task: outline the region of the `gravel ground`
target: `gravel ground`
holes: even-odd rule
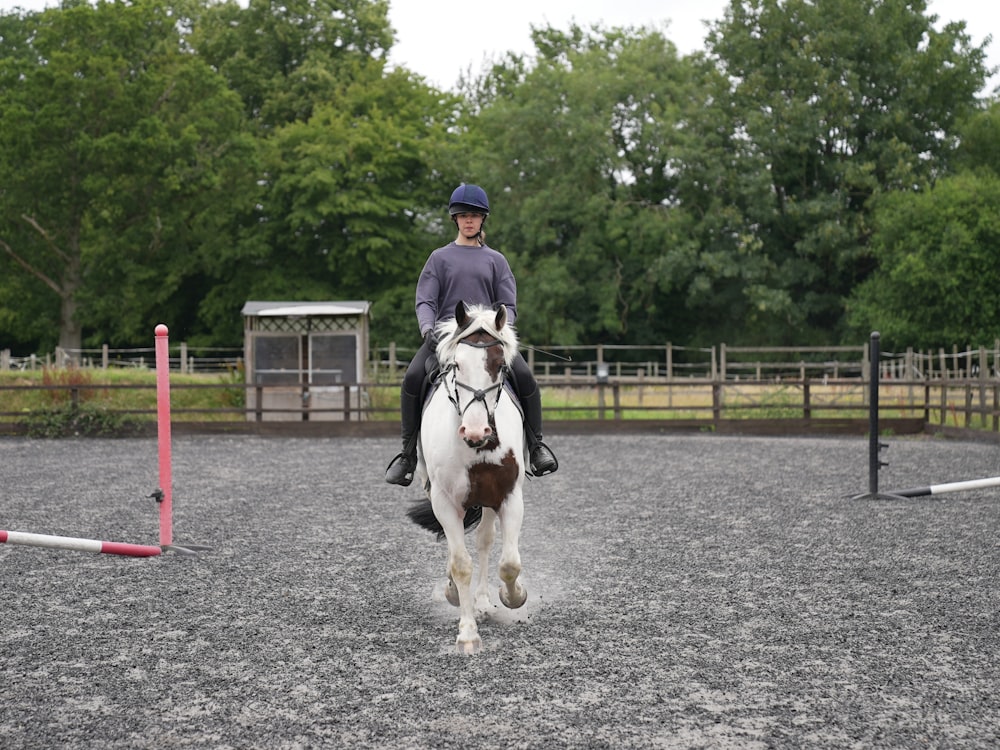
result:
[[[801,748],[993,748],[1000,745],[1000,621],[1000,490],[977,490],[901,501],[849,499],[868,490],[866,438],[768,438],[703,436],[549,436],[563,464],[558,474],[528,482],[522,550],[529,601],[514,613],[498,607],[481,621],[484,652],[469,658],[453,653],[458,614],[442,597],[446,547],[404,519],[405,507],[419,492],[385,485],[380,478],[396,440],[184,436],[174,438],[174,540],[212,546],[203,554],[142,559],[0,544],[0,748],[358,748]],[[157,544],[155,439],[44,441],[0,438],[0,529]],[[1000,447],[931,439],[892,440],[880,486],[889,489],[996,476]]]

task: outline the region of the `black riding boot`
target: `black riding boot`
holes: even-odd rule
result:
[[[411,484],[417,463],[416,449],[420,411],[420,398],[401,389],[401,417],[402,451],[390,463],[386,470],[385,479],[387,483],[407,486]]]
[[[555,472],[558,468],[558,461],[549,447],[542,440],[542,411],[540,390],[536,387],[530,395],[520,397],[525,417],[525,435],[528,442],[530,471],[534,476],[539,477]]]

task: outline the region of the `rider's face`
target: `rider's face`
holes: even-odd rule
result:
[[[478,234],[482,226],[485,217],[482,213],[466,212],[455,214],[455,219],[462,234],[467,237],[473,237]]]

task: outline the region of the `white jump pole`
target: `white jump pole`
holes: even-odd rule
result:
[[[942,494],[950,492],[965,491],[1000,486],[1000,476],[980,479],[961,481],[893,491],[889,494],[896,496],[905,497],[915,497]]]
[[[161,555],[162,549],[157,546],[132,544],[41,534],[0,530],[0,543],[16,544],[79,551],[138,557],[148,557]]]

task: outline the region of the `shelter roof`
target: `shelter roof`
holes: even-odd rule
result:
[[[340,316],[363,316],[368,314],[371,304],[367,301],[314,301],[310,302],[294,301],[247,301],[244,305],[241,312],[244,317],[275,317]]]

